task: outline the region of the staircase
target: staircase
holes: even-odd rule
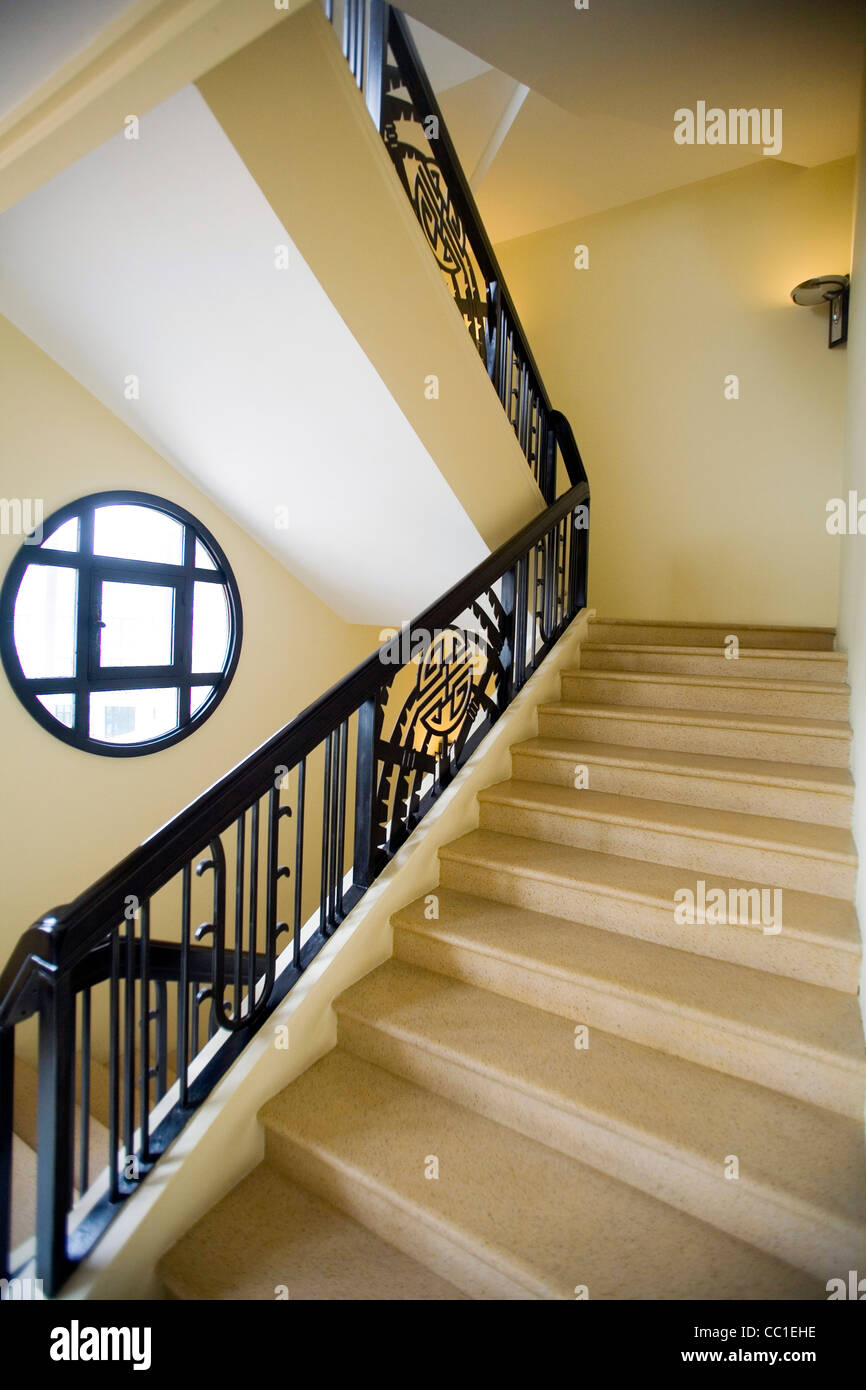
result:
[[[851,809],[845,667],[829,631],[595,621],[577,671],[563,673],[561,700],[538,709],[538,736],[513,748],[513,777],[479,796],[479,828],[441,850],[440,888],[395,914],[393,957],[338,999],[338,1046],[263,1108],[266,1160],[169,1251],[159,1269],[169,1297],[181,1299],[823,1299],[827,1282],[866,1262],[866,1172],[862,1128],[866,1060],[858,1003],[859,935],[852,900],[856,859],[848,824]],[[678,921],[674,908],[701,881],[728,904],[761,903],[761,913],[722,923]],[[740,643],[736,660],[724,655],[732,631]]]

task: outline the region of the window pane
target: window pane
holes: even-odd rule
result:
[[[196,715],[210,696],[214,687],[210,686],[193,686],[191,689],[191,717]]]
[[[219,583],[198,582],[194,586],[193,640],[193,652],[192,671],[206,672],[222,670],[227,652],[229,634],[229,617],[225,591]]]
[[[26,568],[17,596],[14,615],[14,641],[24,675],[29,678],[73,676],[75,672],[77,589],[77,570],[50,565],[32,564]]]
[[[182,564],[184,528],[179,522],[154,508],[131,505],[114,505],[96,509],[94,525],[94,554],[178,565]]]
[[[68,728],[73,728],[75,713],[75,695],[71,693],[51,693],[53,694],[37,695],[37,699],[53,717]]]
[[[79,543],[79,518],[74,518],[57,528],[52,535],[43,541],[41,548],[45,549],[74,551],[78,549]]]
[[[90,697],[90,738],[111,743],[136,743],[161,736],[178,727],[178,689],[171,688],[114,692],[93,692]]]
[[[216,565],[207,550],[200,541],[196,541],[194,567],[213,571],[216,569]]]
[[[101,630],[100,660],[101,666],[168,665],[172,662],[174,598],[174,588],[119,582],[102,582],[102,620],[105,625]]]

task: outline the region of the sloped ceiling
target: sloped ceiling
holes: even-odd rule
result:
[[[530,93],[476,195],[492,239],[505,240],[763,160],[759,146],[680,146],[673,141],[674,111],[703,99],[710,106],[782,109],[784,161],[809,167],[855,153],[866,9],[858,0],[728,0],[723,6],[716,0],[589,0],[589,9],[578,10],[567,0],[499,0],[494,10],[486,0],[403,0],[409,16],[436,31],[439,69],[443,66],[442,38],[462,47],[493,70],[439,88],[443,112],[467,170],[501,112],[501,95],[494,90],[495,73],[531,87]],[[420,24],[414,30],[424,60],[430,40]]]
[[[118,135],[0,216],[0,311],[220,505],[327,603],[349,621],[382,624],[410,618],[488,554],[476,529],[286,233],[196,88],[189,86],[142,118],[138,141]],[[276,250],[287,248],[288,268],[277,268]],[[132,376],[138,379],[139,398],[126,399]]]

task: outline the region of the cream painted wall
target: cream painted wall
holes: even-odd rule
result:
[[[107,488],[141,489],[174,500],[200,518],[222,545],[236,574],[244,607],[244,639],[239,667],[224,701],[200,730],[173,748],[140,758],[116,759],[80,752],[51,737],[26,712],[0,674],[0,747],[3,793],[0,803],[0,870],[4,911],[0,923],[0,968],[21,932],[42,912],[73,897],[353,667],[377,645],[379,630],[347,624],[294,578],[218,508],[5,319],[0,319],[0,496],[43,498],[46,516],[75,497]],[[22,540],[0,534],[0,570],[3,574]]]
[[[791,287],[807,277],[849,269],[853,160],[806,170],[768,159],[758,165],[501,245],[496,249],[553,402],[569,415],[590,476],[593,504],[589,599],[603,616],[835,626],[839,548],[825,530],[825,501],[839,494],[847,365],[845,349],[827,350],[826,311],[795,308],[788,298]],[[726,375],[739,376],[739,400],[724,399]],[[590,269],[574,269],[574,247],[587,245]]]
[[[838,645],[849,654],[849,681],[852,692],[850,715],[853,733],[851,768],[855,783],[853,830],[859,854],[859,870],[856,900],[861,932],[866,921],[866,533],[835,538],[840,551],[840,603]],[[847,500],[849,491],[856,491],[860,503],[866,502],[866,62],[864,66],[855,214],[854,248],[848,348],[849,389],[842,489],[840,494]],[[864,960],[860,999],[866,1021],[866,964]]]

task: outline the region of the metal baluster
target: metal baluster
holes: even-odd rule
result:
[[[79,1179],[79,1190],[82,1194],[87,1190],[89,1183],[89,1136],[91,1073],[91,992],[89,988],[85,988],[82,993],[81,1046],[81,1081],[79,1110],[80,1118]]]
[[[247,970],[247,1017],[252,1011],[254,999],[253,992],[253,984],[255,977],[258,928],[258,887],[259,865],[259,803],[256,799],[251,808],[250,875],[249,909],[248,961]]]
[[[36,1275],[43,1280],[46,1292],[53,1297],[66,1276],[69,1266],[66,1244],[67,1217],[73,1201],[73,1167],[70,1134],[74,1127],[74,1106],[71,1099],[74,1080],[73,1063],[75,1048],[75,1005],[68,977],[42,980],[39,1021],[37,1157]]]
[[[150,904],[147,898],[141,906],[140,953],[140,1003],[139,1114],[139,1150],[141,1163],[150,1163],[149,1142],[150,1078],[150,1024],[151,1020],[149,964],[150,940]]]
[[[303,870],[303,848],[305,805],[306,759],[302,759],[298,767],[296,839],[294,897],[293,952],[293,963],[299,970],[301,965],[302,890]]]
[[[110,1039],[109,1046],[109,1152],[110,1174],[110,1200],[116,1202],[119,1198],[118,1173],[119,1141],[119,1075],[120,989],[119,985],[120,969],[120,928],[114,928],[111,937],[111,954],[109,1016]]]
[[[323,787],[322,841],[320,880],[320,929],[323,935],[327,935],[329,923],[328,912],[328,875],[330,851],[329,835],[331,814],[330,803],[332,752],[332,733],[325,739],[325,765]]]
[[[236,823],[236,872],[235,895],[235,932],[234,955],[234,1002],[233,1009],[235,1019],[240,1017],[242,997],[242,947],[245,874],[245,835],[246,813],[242,813]]]
[[[180,973],[177,995],[177,1067],[179,1083],[179,1102],[182,1108],[186,1108],[188,1103],[189,1021],[189,965],[191,914],[190,902],[191,894],[191,866],[188,861],[182,869],[181,942]]]
[[[362,704],[358,710],[355,803],[355,837],[353,867],[353,882],[355,887],[363,890],[370,886],[374,875],[374,838],[376,826],[376,782],[378,758],[376,745],[379,699],[377,695]]]
[[[156,1056],[154,1073],[156,1080],[156,1101],[161,1100],[167,1090],[168,1026],[167,1008],[168,1004],[167,986],[165,980],[156,980],[154,984],[156,999]]]
[[[9,1278],[11,1273],[9,1261],[11,1230],[12,1176],[12,1158],[14,1123],[14,1028],[0,1028],[0,1278]]]
[[[336,858],[337,862],[336,903],[337,921],[343,921],[343,894],[345,838],[346,786],[348,742],[348,721],[344,721],[340,727],[339,738],[339,761],[337,798],[338,806]]]
[[[127,1165],[133,1155],[134,1145],[135,1036],[135,918],[127,921],[125,937],[126,955],[126,967],[124,1004],[123,1109],[123,1139]]]

